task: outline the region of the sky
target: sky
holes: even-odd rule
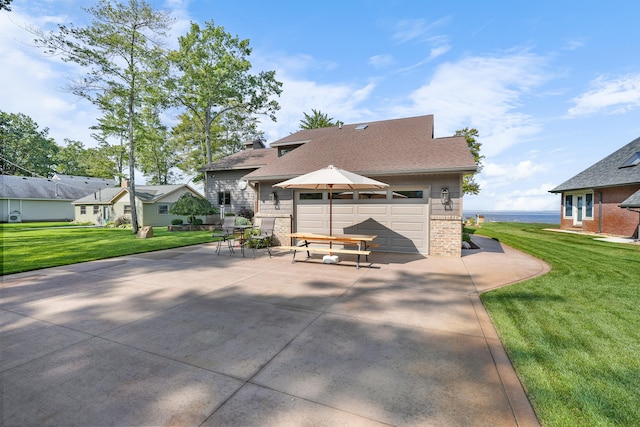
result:
[[[263,116],[258,124],[269,144],[298,130],[304,115],[314,109],[348,124],[434,114],[436,137],[449,136],[466,127],[478,129],[484,167],[476,177],[481,189],[480,195],[464,197],[464,210],[479,212],[493,210],[559,210],[561,197],[547,191],[640,136],[640,37],[637,30],[640,2],[625,0],[594,1],[550,0],[533,1],[329,0],[318,2],[271,0],[149,0],[156,9],[171,9],[175,19],[168,45],[177,47],[177,37],[186,33],[191,22],[214,22],[236,37],[250,40],[252,71],[274,70],[283,87],[276,123]],[[63,147],[65,138],[82,141],[86,147],[95,146],[89,127],[95,125],[100,114],[90,103],[63,90],[70,80],[83,72],[76,65],[63,63],[58,57],[49,57],[30,45],[31,35],[23,28],[55,29],[57,24],[88,25],[90,18],[81,8],[94,4],[91,0],[14,0],[11,12],[0,11],[0,111],[29,115]]]

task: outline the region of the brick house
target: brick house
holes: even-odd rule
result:
[[[464,137],[434,138],[434,123],[432,115],[298,131],[270,144],[270,149],[259,144],[201,168],[206,174],[205,196],[215,205],[223,202],[233,209],[238,206],[252,204],[257,222],[267,216],[276,217],[276,236],[282,244],[290,243],[285,234],[295,231],[328,233],[328,191],[286,190],[273,185],[286,180],[331,165],[389,184],[386,190],[333,192],[333,227],[336,234],[376,234],[380,251],[408,252],[448,256],[461,256],[462,177],[476,171],[477,166]],[[227,191],[231,200],[219,197],[222,191]],[[242,195],[242,199],[235,201],[234,194]]]
[[[549,192],[561,194],[561,229],[581,230],[586,232],[601,233],[619,236],[638,238],[638,228],[640,224],[640,137],[631,142],[558,186]]]

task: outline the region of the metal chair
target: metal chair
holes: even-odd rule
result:
[[[235,232],[236,216],[234,215],[224,216],[224,221],[220,229],[214,230],[213,235],[214,238],[217,237],[219,238],[216,250],[216,254],[220,254],[221,247],[223,242],[227,243],[230,253],[230,255],[234,253],[232,241],[235,239]]]
[[[253,249],[254,259],[256,256],[256,246],[258,246],[260,242],[265,242],[268,252],[270,257],[272,257],[270,247],[273,243],[274,232],[275,224],[275,217],[266,217],[262,218],[260,226],[260,234],[256,235],[251,234],[250,239],[250,245]]]

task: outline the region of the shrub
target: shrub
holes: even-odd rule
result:
[[[203,224],[203,220],[199,218],[195,218],[193,221],[193,225],[201,225]]]
[[[183,224],[183,220],[178,218],[174,218],[176,219],[172,219],[171,222],[172,225],[181,225]]]
[[[117,218],[116,218],[114,222],[114,227],[119,228],[126,228],[127,225],[131,225],[131,218],[127,216],[121,216]]]
[[[236,219],[236,225],[249,225],[252,223],[246,217],[238,216]]]
[[[239,209],[238,214],[239,217],[242,217],[247,219],[250,220],[252,219],[254,215],[254,211],[248,208],[244,207],[243,207]]]

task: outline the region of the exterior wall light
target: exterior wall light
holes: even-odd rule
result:
[[[441,190],[441,203],[444,205],[449,205],[450,201],[450,196],[449,191],[447,187],[443,187]]]

